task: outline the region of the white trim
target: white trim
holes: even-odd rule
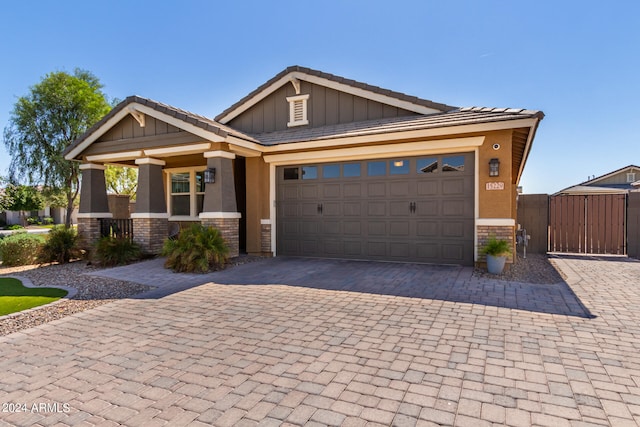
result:
[[[131,105],[127,108],[127,109],[133,118],[137,121],[141,128],[145,128],[145,115],[142,113],[136,110],[135,106]]]
[[[201,172],[207,169],[207,165],[201,165],[199,166],[180,167],[168,168],[163,168],[163,171],[167,173],[173,173],[188,172],[193,171],[197,172]]]
[[[512,218],[476,218],[476,226],[516,226],[516,221]]]
[[[475,163],[474,168],[474,218],[478,219],[479,215],[479,187],[479,174],[480,176],[479,167],[479,147],[476,147],[474,151],[474,159]],[[479,257],[478,248],[478,237],[477,228],[478,227],[474,226],[474,263],[478,261]]]
[[[247,141],[241,139],[233,136],[228,136],[227,141],[229,145],[229,150],[241,156],[248,157],[260,157],[262,154],[262,146],[254,143],[247,143]],[[256,148],[251,148],[251,146],[254,147]]]
[[[306,73],[298,71],[288,73],[268,87],[264,89],[242,104],[218,120],[220,123],[225,124],[249,109],[284,85],[290,83],[292,79],[296,79],[305,81],[367,99],[394,106],[421,114],[428,114],[441,113],[442,111],[377,93],[320,77],[310,75]]]
[[[270,220],[272,225],[277,225],[276,218],[276,168],[275,164],[270,164],[269,167],[270,180],[269,183],[269,198]],[[271,236],[271,251],[274,257],[277,255],[276,250],[276,236],[277,232],[272,227]]]
[[[169,218],[169,214],[167,213],[132,213],[131,216],[132,219],[167,219]]]
[[[276,154],[263,156],[266,163],[277,165],[295,164],[304,164],[320,162],[383,158],[400,155],[407,156],[415,156],[433,154],[464,152],[472,151],[483,144],[485,136],[472,137],[394,144],[371,147],[362,147],[342,148],[310,152]]]
[[[238,219],[242,217],[241,213],[237,212],[203,212],[199,214],[199,218],[202,219]]]
[[[261,219],[260,221],[261,225],[270,225],[272,224],[271,219]]]
[[[168,216],[168,220],[170,221],[177,222],[185,222],[189,221],[196,222],[200,221],[200,218],[198,217],[187,216],[181,215],[176,215],[174,216]]]
[[[82,170],[87,170],[91,169],[100,170],[105,170],[106,168],[106,166],[104,165],[92,163],[87,163],[79,165],[79,169]]]
[[[215,150],[217,151],[208,151],[203,153],[204,158],[218,158],[235,159],[236,157],[235,153],[219,150]]]
[[[307,112],[307,101],[309,98],[309,94],[302,95],[298,95],[285,98],[289,104],[289,120],[287,124],[288,127],[293,127],[298,126],[305,125],[309,124]],[[302,117],[298,118],[296,116],[296,105],[301,102],[301,109]]]
[[[135,160],[135,164],[138,165],[150,164],[154,165],[165,166],[166,162],[162,160],[149,157],[145,157],[147,158],[140,158]]]
[[[167,156],[176,155],[194,154],[207,151],[211,148],[211,143],[200,143],[198,144],[180,145],[178,146],[161,148],[151,149],[145,149],[144,151],[145,155],[153,157],[154,156]]]
[[[95,132],[89,136],[80,144],[68,153],[65,157],[66,160],[72,160],[89,146],[95,141],[103,135],[125,117],[129,114],[128,110],[123,108],[101,126]]]
[[[86,159],[91,162],[98,161],[102,161],[107,162],[111,161],[128,160],[132,160],[143,156],[143,152],[141,150],[137,151],[130,151],[110,153],[106,154],[92,155],[87,156]]]
[[[99,219],[100,218],[113,218],[113,215],[109,212],[93,212],[89,213],[79,213],[77,214],[77,218],[88,218],[92,219],[93,218]]]

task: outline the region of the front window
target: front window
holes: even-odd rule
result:
[[[197,217],[203,210],[204,194],[205,190],[204,175],[204,171],[196,171],[192,170],[190,171],[178,172],[170,173],[170,214],[173,216],[182,216]]]

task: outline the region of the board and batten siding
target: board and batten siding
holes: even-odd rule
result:
[[[417,115],[417,113],[377,102],[322,86],[302,81],[300,95],[309,94],[308,113],[309,126],[313,127],[387,118]],[[288,83],[271,94],[228,123],[232,127],[244,132],[255,134],[285,130],[288,129],[289,115],[289,104],[285,98],[296,95],[293,85]]]

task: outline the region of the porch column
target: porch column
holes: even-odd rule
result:
[[[223,151],[204,152],[208,169],[215,170],[215,182],[205,184],[203,211],[199,216],[202,224],[206,226],[212,226],[218,229],[229,247],[229,257],[235,257],[239,256],[239,220],[241,215],[237,210],[234,175],[233,170],[233,161],[235,154]]]
[[[79,246],[86,250],[91,250],[96,241],[100,238],[100,218],[111,218],[112,214],[109,211],[104,172],[105,166],[91,163],[80,164],[81,176],[80,203],[78,217],[78,226]]]
[[[161,252],[164,241],[168,235],[168,221],[169,215],[166,208],[165,185],[162,168],[166,163],[162,160],[151,158],[142,158],[135,161],[138,166],[138,183],[136,197],[136,212],[132,214],[134,241],[138,243],[144,252],[156,254]]]

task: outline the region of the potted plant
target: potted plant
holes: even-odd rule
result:
[[[511,253],[511,244],[506,240],[498,239],[494,236],[490,236],[482,251],[486,256],[488,272],[492,274],[501,274],[504,268],[507,258]]]

